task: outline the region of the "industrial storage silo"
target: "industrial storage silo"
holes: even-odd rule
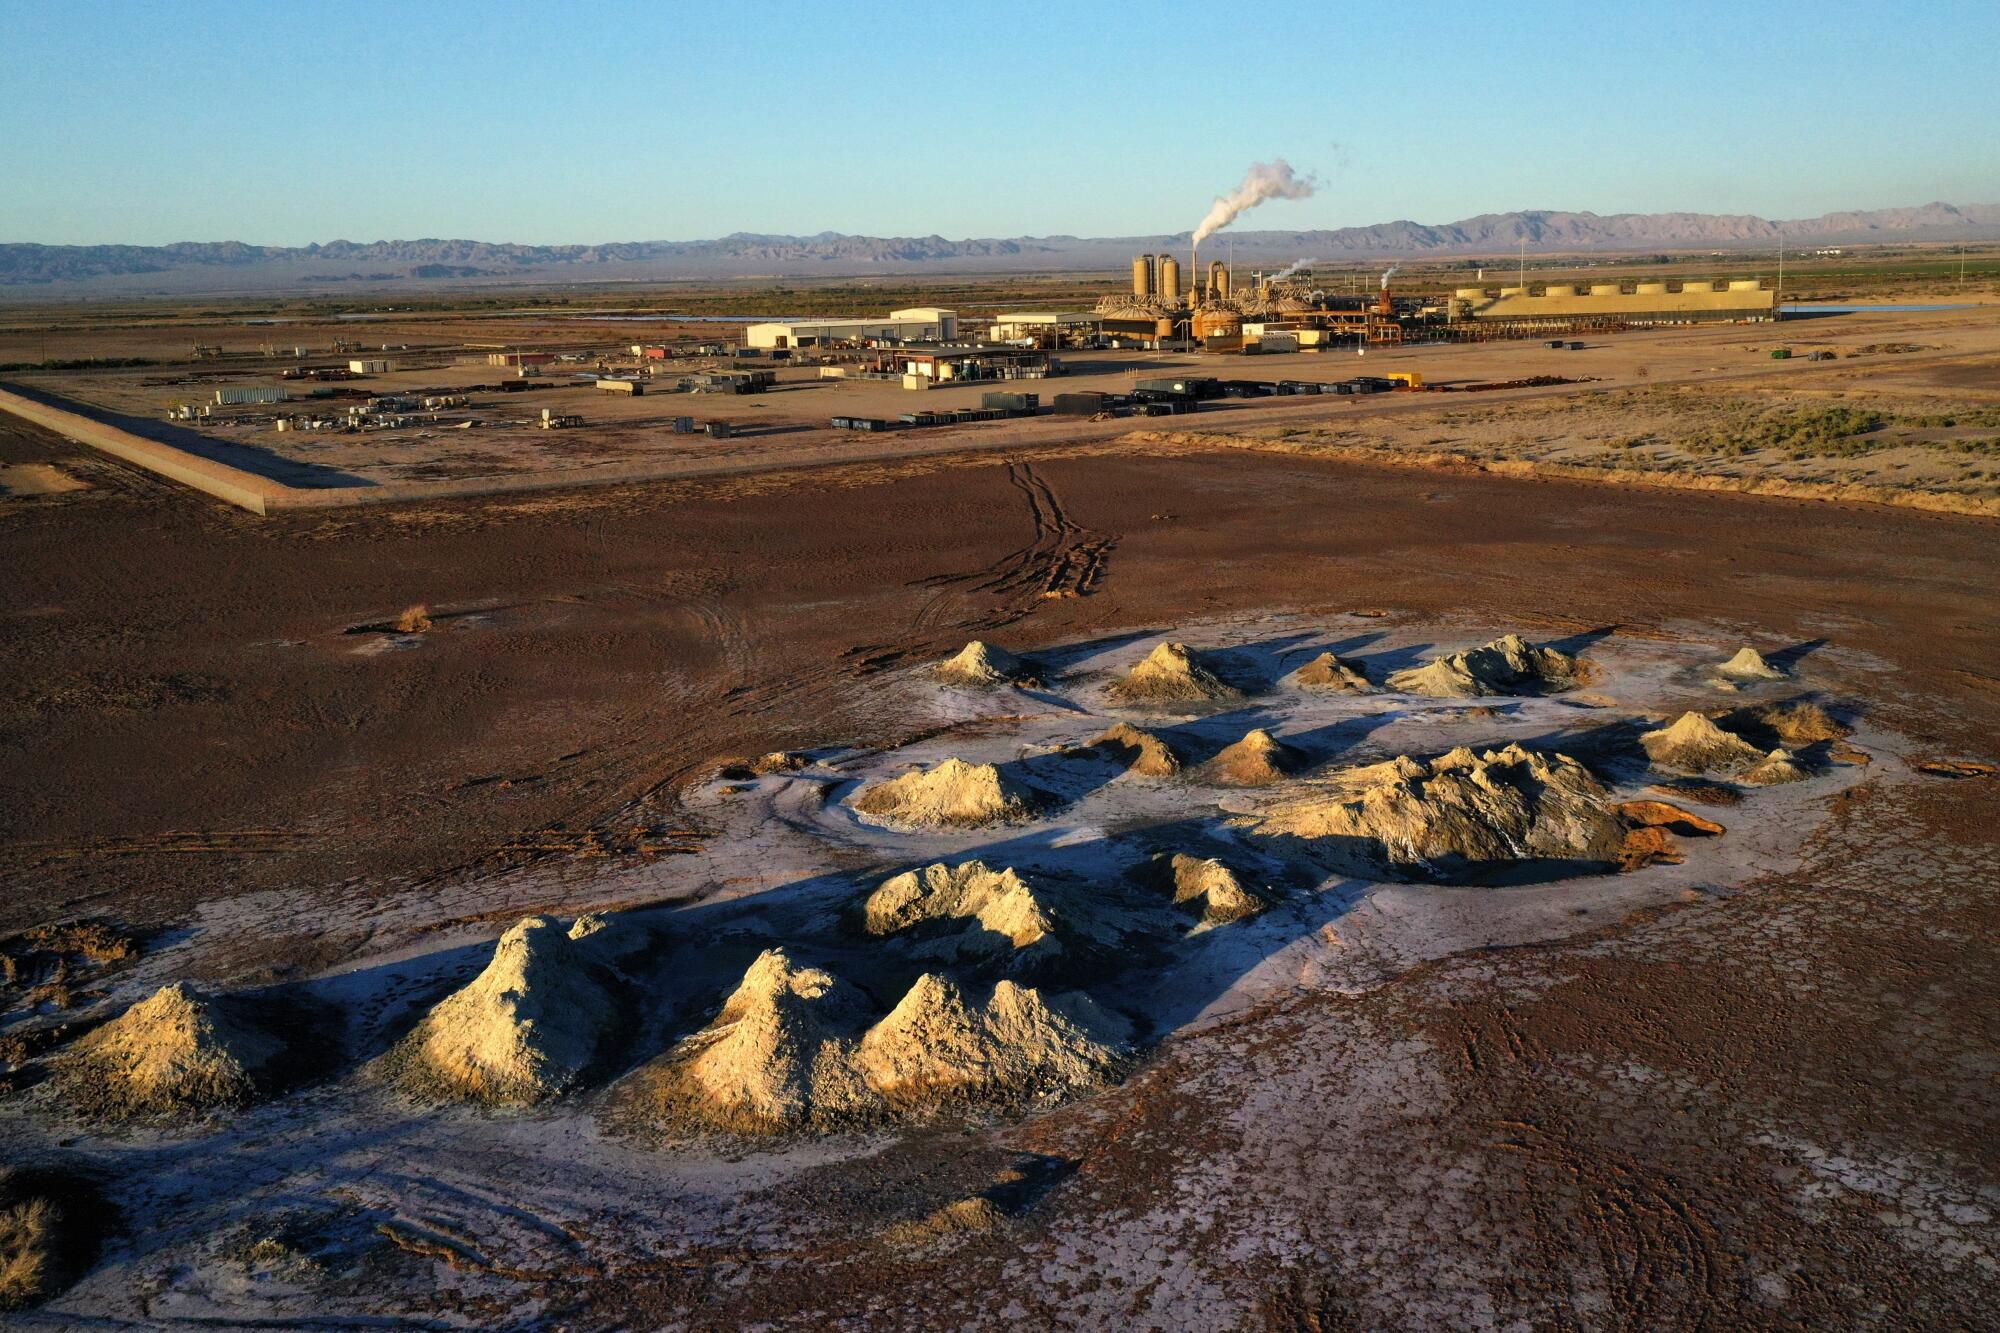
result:
[[[1133,261],[1132,278],[1132,289],[1134,297],[1144,300],[1150,300],[1154,293],[1154,257],[1151,253],[1136,257]]]
[[[1181,298],[1180,267],[1176,258],[1170,255],[1162,255],[1159,260],[1159,292],[1161,299],[1170,304],[1177,304]]]
[[[1212,297],[1216,299],[1228,298],[1229,292],[1229,276],[1225,264],[1220,260],[1212,261],[1209,269],[1208,288]]]

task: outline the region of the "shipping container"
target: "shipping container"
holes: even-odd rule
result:
[[[604,377],[596,380],[596,387],[601,390],[635,396],[643,396],[645,389],[643,382],[634,380]]]
[[[1039,410],[1039,395],[1034,393],[1026,393],[1003,391],[990,391],[982,394],[982,408],[998,409],[1014,412]]]
[[[1141,390],[1187,396],[1197,399],[1219,398],[1222,392],[1221,381],[1214,378],[1183,377],[1179,378],[1161,377],[1141,379],[1134,384],[1135,390]]]
[[[1117,404],[1111,395],[1094,392],[1081,391],[1057,394],[1053,402],[1053,411],[1059,415],[1090,416],[1109,409]]]
[[[286,401],[289,395],[285,389],[272,387],[240,387],[215,390],[215,405],[269,404]]]

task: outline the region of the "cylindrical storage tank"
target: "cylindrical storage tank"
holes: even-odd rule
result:
[[[1526,296],[1529,290],[1525,287],[1519,286],[1508,287],[1503,286],[1500,291],[1501,298],[1511,297]]]
[[[1759,291],[1763,288],[1761,281],[1757,279],[1745,279],[1743,280],[1733,280],[1728,283],[1728,291]]]
[[[1132,268],[1132,288],[1134,296],[1143,299],[1151,299],[1154,289],[1154,278],[1153,271],[1154,255],[1146,254],[1134,258]]]
[[[1483,300],[1486,294],[1484,289],[1480,287],[1462,287],[1455,290],[1454,294],[1458,299],[1471,301]]]
[[[1226,267],[1220,259],[1211,262],[1208,272],[1208,290],[1212,296],[1218,298],[1228,296],[1228,277]]]
[[[1636,285],[1635,293],[1643,295],[1660,295],[1666,293],[1667,289],[1665,282],[1641,282]]]
[[[1694,280],[1682,282],[1682,292],[1687,293],[1708,293],[1716,290],[1716,284],[1708,280]]]
[[[1159,296],[1169,304],[1179,302],[1181,295],[1180,266],[1176,258],[1170,255],[1160,256],[1159,265]]]
[[[1576,286],[1568,284],[1546,284],[1544,288],[1544,295],[1550,297],[1571,297],[1576,295]]]
[[[1174,329],[1174,320],[1166,318],[1162,318],[1155,321],[1155,337],[1163,339],[1172,337]]]
[[[1591,296],[1615,296],[1621,294],[1620,286],[1615,283],[1591,284],[1589,291]]]

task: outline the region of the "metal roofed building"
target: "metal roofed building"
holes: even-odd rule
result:
[[[759,323],[748,326],[744,334],[745,345],[759,349],[810,347],[844,343],[889,342],[951,342],[957,335],[957,313],[951,309],[919,307],[894,311],[881,319],[824,319]]]

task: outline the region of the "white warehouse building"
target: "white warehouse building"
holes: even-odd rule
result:
[[[830,319],[749,324],[744,336],[747,347],[766,349],[805,347],[876,340],[900,342],[953,342],[957,335],[957,313],[952,310],[930,306],[891,311],[886,318],[869,320]]]

